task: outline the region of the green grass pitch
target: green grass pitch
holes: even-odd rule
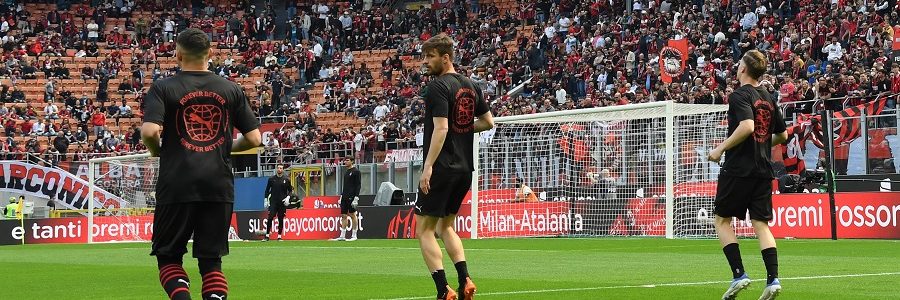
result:
[[[479,289],[478,299],[719,299],[731,276],[717,240],[685,240],[604,238],[600,239],[507,239],[465,240],[470,271]],[[230,285],[229,299],[434,299],[434,286],[421,258],[415,240],[360,240],[355,242],[300,241],[270,242],[231,242],[231,255],[224,257],[224,270]],[[0,252],[2,299],[166,299],[158,283],[155,259],[148,255],[149,243],[1,246]],[[780,267],[784,290],[780,299],[900,299],[900,241],[868,240],[778,240]],[[741,240],[744,264],[754,282],[738,299],[757,299],[764,285],[765,272],[755,240]],[[186,258],[185,266],[193,281],[193,298],[198,300],[200,283],[195,259]],[[449,260],[444,259],[449,282],[456,283],[456,272]]]

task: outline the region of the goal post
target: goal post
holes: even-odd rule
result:
[[[87,214],[88,222],[88,243],[123,241],[145,241],[152,233],[152,214],[156,204],[155,197],[155,189],[159,166],[159,158],[151,157],[149,153],[96,158],[88,160],[88,193],[89,197]],[[109,230],[105,228],[116,228]]]
[[[480,134],[474,147],[476,170],[473,176],[471,212],[472,219],[471,238],[516,237],[619,236],[713,237],[712,206],[719,166],[706,160],[708,152],[725,138],[727,105],[683,104],[666,101],[495,118],[496,128]]]

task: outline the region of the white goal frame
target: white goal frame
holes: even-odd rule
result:
[[[88,177],[89,189],[88,214],[87,213],[88,220],[88,243],[93,243],[93,237],[92,232],[94,223],[95,203],[94,195],[96,190],[96,166],[100,163],[119,160],[123,160],[139,158],[147,158],[151,157],[150,152],[137,154],[105,157],[89,159],[88,162]]]
[[[728,111],[728,105],[704,104],[683,104],[670,101],[654,102],[550,112],[493,118],[496,124],[517,124],[556,123],[594,121],[634,120],[652,118],[665,118],[665,124],[665,228],[665,238],[670,239],[675,238],[674,218],[675,184],[675,137],[676,133],[675,122],[676,117],[708,113],[719,113]],[[473,148],[475,169],[471,186],[471,216],[472,220],[471,239],[479,239],[479,199],[480,155],[481,134],[476,134]]]

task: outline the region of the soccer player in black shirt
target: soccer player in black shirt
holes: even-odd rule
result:
[[[419,194],[415,206],[417,228],[416,232],[424,259],[435,283],[439,299],[473,299],[476,288],[469,276],[462,243],[453,226],[460,206],[472,183],[474,134],[494,127],[492,115],[480,89],[468,78],[455,72],[452,61],[454,57],[453,40],[443,33],[428,40],[423,46],[428,73],[435,78],[428,83],[424,94],[425,106],[424,152],[426,156],[419,184]],[[436,235],[444,241],[445,247],[458,272],[459,288],[456,292],[449,288],[442,264],[442,253]]]
[[[281,241],[284,227],[283,222],[287,207],[288,199],[293,189],[288,178],[284,176],[284,167],[281,163],[276,166],[276,174],[269,178],[264,194],[266,199],[269,202],[266,234],[263,241],[268,241],[273,219],[277,214],[278,220],[278,235],[277,239]]]
[[[727,152],[720,172],[715,203],[715,227],[724,253],[733,273],[733,280],[722,299],[734,299],[740,291],[748,286],[751,282],[743,267],[735,232],[731,225],[733,218],[743,219],[748,213],[753,227],[759,241],[763,260],[767,271],[767,285],[760,299],[774,299],[782,289],[778,278],[778,266],[775,240],[768,226],[768,221],[772,219],[772,181],[774,175],[770,157],[772,145],[783,143],[787,138],[786,129],[781,112],[771,94],[759,85],[759,79],[767,70],[768,63],[765,55],[758,51],[750,50],[742,57],[736,74],[741,85],[729,97],[729,108],[728,112],[729,136],[724,142],[710,152],[708,159],[716,163],[720,160],[723,152]]]
[[[361,188],[361,174],[354,164],[356,160],[352,157],[345,157],[343,161],[344,165],[347,169],[344,174],[340,203],[341,217],[341,229],[339,237],[332,239],[338,241],[353,241],[357,240],[357,233],[359,225],[356,207],[353,201],[357,201]],[[351,237],[345,239],[346,231],[351,230]]]
[[[182,71],[173,77],[155,82],[150,88],[145,99],[146,105],[141,133],[143,141],[152,156],[159,156],[160,167],[156,191],[157,205],[154,216],[151,256],[155,255],[158,262],[160,281],[169,299],[190,299],[189,279],[182,266],[182,257],[187,252],[186,245],[193,235],[193,256],[197,258],[202,280],[202,299],[227,299],[228,285],[221,269],[221,257],[228,254],[228,237],[233,209],[234,187],[230,156],[232,152],[248,150],[261,144],[258,121],[250,109],[248,99],[238,85],[208,71],[207,62],[210,52],[210,42],[205,33],[197,29],[187,29],[179,34],[176,41],[176,57]],[[244,135],[235,140],[231,138],[235,127]]]

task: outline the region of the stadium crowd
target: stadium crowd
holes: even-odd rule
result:
[[[686,103],[725,103],[734,86],[736,63],[743,53],[755,48],[768,54],[772,70],[762,82],[784,103],[802,102],[788,111],[814,112],[813,100],[838,98],[851,100],[829,102],[838,107],[872,100],[872,96],[900,93],[900,66],[892,65],[893,24],[900,24],[898,1],[832,0],[629,1],[617,0],[551,0],[519,1],[511,8],[494,5],[503,1],[454,0],[444,7],[396,10],[366,1],[286,1],[286,7],[273,7],[261,1],[240,1],[221,5],[208,1],[115,0],[61,1],[48,13],[36,19],[22,1],[8,1],[0,7],[0,41],[3,53],[0,75],[5,78],[0,96],[5,154],[44,153],[48,159],[77,145],[75,159],[108,153],[127,153],[142,150],[136,127],[107,129],[107,119],[140,117],[140,107],[132,107],[108,93],[110,79],[118,79],[121,99],[132,93],[139,104],[150,82],[173,75],[178,68],[163,69],[156,58],[173,56],[172,38],[187,27],[202,28],[222,51],[209,60],[212,72],[236,81],[260,70],[266,75],[245,89],[263,122],[289,123],[263,139],[267,154],[285,154],[295,161],[311,161],[355,152],[368,160],[375,151],[420,145],[424,102],[420,95],[428,79],[420,74],[421,43],[439,33],[448,33],[457,40],[457,68],[480,84],[496,116],[500,116],[668,100]],[[685,71],[671,83],[660,81],[659,52],[670,39],[688,39],[689,45]],[[84,66],[77,76],[96,91],[87,94],[56,87],[56,80],[72,78],[66,58],[71,57],[101,57],[96,66]],[[332,112],[365,120],[361,128],[324,128],[316,123],[319,115]],[[392,48],[394,52],[377,67],[356,63],[354,52]],[[40,77],[48,78],[43,99],[27,99],[16,83]],[[124,18],[124,26],[105,30],[109,18]],[[162,12],[151,18],[134,14],[141,11]],[[46,102],[43,112],[31,106],[36,100]],[[126,61],[119,49],[133,49]],[[324,102],[313,99],[321,86]],[[887,107],[897,106],[892,97]]]

